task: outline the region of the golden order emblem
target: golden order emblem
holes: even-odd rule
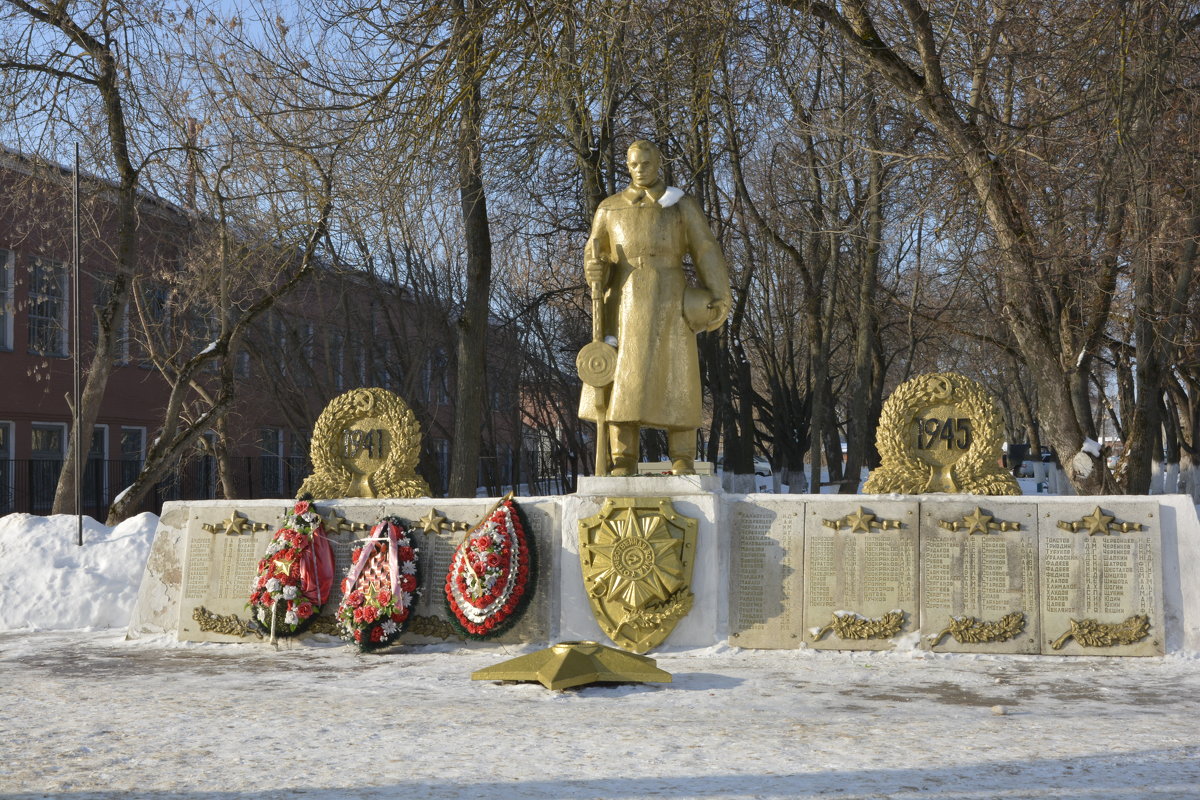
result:
[[[430,496],[431,492],[425,480],[415,471],[420,451],[420,427],[413,413],[399,396],[381,388],[359,388],[334,398],[323,411],[315,424],[310,450],[314,471],[301,485],[300,494],[309,493],[317,498],[368,497],[400,498]]]
[[[877,433],[877,445],[882,463],[870,476],[864,487],[866,493],[904,493],[911,494],[939,492],[991,495],[1017,495],[1022,494],[1014,478],[1001,465],[1002,430],[1000,413],[993,399],[979,383],[956,373],[934,373],[917,377],[900,385],[884,404]]]
[[[597,622],[606,635],[619,647],[642,654],[662,643],[691,608],[694,597],[690,589],[699,521],[678,514],[668,498],[637,498],[607,498],[598,514],[579,521],[580,560],[585,587]]]

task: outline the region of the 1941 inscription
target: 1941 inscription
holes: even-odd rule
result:
[[[346,459],[354,459],[359,457],[365,449],[368,458],[376,459],[384,457],[384,437],[385,433],[384,429],[363,430],[350,428],[343,431],[341,456]]]

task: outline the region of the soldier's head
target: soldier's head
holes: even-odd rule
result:
[[[661,162],[661,154],[657,146],[647,140],[637,140],[630,145],[627,152],[627,164],[633,185],[642,188],[650,187],[658,181]]]

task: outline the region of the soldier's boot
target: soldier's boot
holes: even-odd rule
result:
[[[637,474],[637,467],[639,455],[639,426],[635,423],[611,423],[609,427],[610,447],[613,467],[609,474],[616,477],[632,476]]]
[[[671,474],[680,475],[695,474],[694,458],[696,450],[696,429],[685,429],[668,431],[668,452],[672,462]]]

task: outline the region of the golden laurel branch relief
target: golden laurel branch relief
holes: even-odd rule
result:
[[[994,530],[1004,532],[1021,530],[1021,524],[1016,522],[996,521],[993,516],[985,514],[977,505],[971,514],[966,515],[960,520],[939,520],[938,525],[943,529],[956,532],[960,530],[966,530],[970,535],[981,534],[987,534]]]
[[[314,619],[307,629],[308,633],[319,634],[324,634],[334,636],[341,636],[341,631],[336,619],[334,617],[326,615],[320,615]]]
[[[875,529],[884,530],[899,529],[903,528],[903,523],[898,520],[890,520],[878,518],[873,514],[866,511],[861,505],[855,512],[836,520],[822,519],[822,525],[837,531],[847,527],[852,532],[868,533]]]
[[[594,615],[601,629],[617,646],[642,654],[665,641],[676,625],[691,610],[694,597],[690,589],[698,530],[698,520],[678,514],[668,498],[606,498],[599,513],[579,521],[580,561],[584,583]]]
[[[1115,522],[1115,515],[1105,514],[1098,505],[1091,514],[1074,521],[1059,520],[1056,526],[1060,529],[1073,532],[1086,531],[1089,536],[1123,532],[1140,531],[1145,528],[1142,524],[1135,522]]]
[[[1108,647],[1133,644],[1149,636],[1150,624],[1148,615],[1134,615],[1119,623],[1101,623],[1093,619],[1071,620],[1070,629],[1057,638],[1051,645],[1054,650],[1061,649],[1071,638],[1084,647]]]
[[[193,610],[192,617],[198,624],[200,631],[243,638],[249,636],[255,636],[262,639],[263,634],[247,621],[240,618],[235,614],[219,615],[209,611],[202,605]]]
[[[451,531],[468,531],[473,527],[472,523],[453,521],[440,514],[432,507],[428,514],[418,520],[416,524],[423,532],[431,534],[438,534],[444,529]]]
[[[252,532],[270,530],[272,526],[266,523],[256,523],[250,522],[246,515],[236,510],[231,510],[229,518],[216,524],[206,523],[201,524],[201,528],[206,531],[212,533],[222,532],[226,535],[232,536]]]
[[[903,629],[905,613],[901,610],[893,610],[876,619],[868,618],[856,613],[846,612],[835,612],[829,623],[813,632],[813,640],[818,641],[831,632],[842,640],[856,640],[890,638],[898,634]]]
[[[372,526],[368,523],[356,522],[350,521],[334,512],[331,511],[329,514],[323,517],[323,524],[327,533],[337,533],[370,530]]]
[[[420,452],[420,427],[411,410],[399,396],[381,388],[359,388],[334,398],[326,407],[315,424],[310,451],[315,472],[303,482],[298,495],[310,494],[317,498],[365,497],[400,498],[431,496],[428,484],[415,472]]]
[[[931,648],[936,648],[948,634],[960,643],[983,643],[1007,641],[1021,634],[1027,624],[1024,612],[1012,612],[995,621],[984,621],[971,616],[953,617],[948,626],[940,632],[929,637]]]
[[[1020,489],[1012,475],[1000,466],[1003,432],[1000,412],[992,398],[980,384],[956,373],[934,373],[917,377],[900,385],[885,402],[880,417],[876,443],[882,462],[869,476],[863,492],[875,494],[897,493],[916,494],[934,492],[965,493],[987,495],[1020,495]]]
[[[406,632],[411,634],[435,638],[439,638],[444,640],[453,638],[461,640],[465,639],[453,627],[449,621],[435,616],[423,616],[413,615],[409,621]]]

